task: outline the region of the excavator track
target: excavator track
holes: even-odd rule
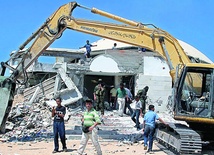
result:
[[[202,148],[202,143],[200,135],[196,132],[190,128],[185,125],[181,124],[169,124],[169,127],[165,128],[160,126],[157,130],[156,135],[157,140],[161,143],[162,143],[169,149],[178,154],[186,154],[184,155],[191,154],[201,154]]]

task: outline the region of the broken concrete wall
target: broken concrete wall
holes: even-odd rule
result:
[[[168,98],[171,94],[172,88],[172,79],[169,73],[169,68],[165,60],[160,57],[156,57],[146,56],[142,59],[144,59],[144,72],[143,74],[139,74],[138,79],[137,81],[136,79],[136,90],[142,89],[143,88],[147,85],[149,86],[149,90],[147,94],[148,96],[148,104],[154,104],[157,112],[165,112],[167,109]]]
[[[39,98],[43,97],[48,94],[49,94],[54,91],[55,80],[56,76],[53,77],[46,80],[41,83],[29,88],[26,88],[24,91],[24,97],[25,99],[29,99],[34,93],[37,87],[40,87],[41,88],[37,96],[37,98]]]

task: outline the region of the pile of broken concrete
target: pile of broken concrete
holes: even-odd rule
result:
[[[40,140],[50,138],[53,136],[52,133],[52,125],[51,108],[46,103],[42,101],[38,103],[34,103],[30,105],[29,104],[25,102],[17,104],[13,107],[9,115],[8,120],[6,124],[6,133],[2,135],[1,134],[1,139],[5,141],[28,141],[37,139]]]

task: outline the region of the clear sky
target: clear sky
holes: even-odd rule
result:
[[[81,5],[91,8],[94,7],[99,9],[128,19],[147,24],[150,23],[166,31],[175,37],[191,45],[206,55],[210,59],[214,62],[214,52],[212,46],[214,43],[214,32],[212,28],[214,28],[214,22],[213,18],[214,12],[213,8],[214,4],[214,0],[138,0],[84,0],[75,1]],[[9,59],[10,51],[17,50],[22,43],[45,22],[48,17],[62,5],[71,1],[65,0],[37,0],[33,1],[29,0],[0,0],[0,17],[1,21],[0,30],[0,61],[5,61]],[[84,45],[86,40],[90,40],[91,43],[101,38],[69,30],[66,30],[61,38],[55,41],[50,47],[59,48],[67,48],[74,49]],[[80,8],[76,8],[73,13],[73,16],[77,18],[83,18],[89,20],[96,20],[104,22],[112,22],[112,20],[93,14],[89,11]]]

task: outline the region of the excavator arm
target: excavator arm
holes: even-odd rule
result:
[[[77,19],[71,16],[72,12],[77,6],[82,7],[75,2],[71,2],[62,6],[48,18],[44,24],[31,36],[22,44],[17,52],[13,54],[8,62],[13,58],[21,56],[19,52],[31,43],[32,43],[22,55],[22,59],[16,68],[12,69],[14,74],[11,74],[10,79],[14,81],[40,56],[43,51],[47,48],[57,39],[61,36],[64,30],[69,29],[102,37],[126,43],[136,46],[145,48],[150,50],[156,52],[166,59],[170,69],[170,73],[174,81],[175,77],[175,69],[178,64],[186,64],[191,62],[178,42],[176,38],[175,38],[165,31],[155,27],[149,28],[140,23],[128,20],[94,8],[90,9],[92,13],[101,14],[99,15],[105,16],[124,23],[123,25],[92,21],[88,20],[83,20]],[[2,63],[3,68],[8,67],[7,63]],[[4,75],[4,69],[1,70],[1,75]]]
[[[7,118],[11,109],[15,92],[17,79],[21,76],[24,76],[24,80],[26,77],[26,71],[29,66],[40,56],[43,51],[51,45],[56,39],[60,37],[62,33],[66,28],[66,26],[61,23],[60,24],[61,19],[66,18],[70,18],[73,10],[77,5],[77,3],[73,2],[67,4],[62,6],[46,20],[46,22],[20,46],[18,51],[13,54],[7,62],[2,62],[1,64],[0,75],[0,96],[1,100],[0,113],[0,132],[4,133],[5,131],[5,126]],[[13,68],[13,67],[9,65],[10,60],[15,59],[17,58],[21,58],[21,59],[16,68]],[[14,72],[9,76],[11,77],[5,77],[4,75],[7,67],[8,68]],[[23,52],[21,52],[25,47],[30,46]],[[25,79],[24,82],[26,82]]]
[[[70,18],[66,18],[65,21],[67,28],[73,30],[82,32],[105,38],[122,42],[136,46],[145,48],[155,52],[159,54],[166,59],[170,68],[170,73],[174,81],[175,77],[175,69],[178,64],[184,64],[191,63],[188,57],[185,53],[178,41],[168,33],[158,28],[149,28],[140,23],[139,23],[122,18],[102,11],[92,7],[91,12],[119,21],[129,25],[123,25],[107,23],[76,19],[72,17]]]
[[[170,69],[170,75],[172,76],[172,80],[175,81],[176,77],[176,67],[179,63],[183,66],[191,62],[179,43],[176,38],[175,38],[165,31],[158,28],[154,26],[150,28],[143,24],[125,19],[97,9],[93,8],[91,9],[87,8],[93,13],[99,14],[106,17],[111,18],[118,21],[124,24],[116,24],[108,23],[86,20],[77,19],[72,16],[73,10],[77,7],[83,7],[75,2],[71,2],[62,6],[48,18],[44,24],[31,36],[19,47],[18,51],[13,54],[7,62],[1,64],[2,67],[0,71],[0,86],[1,104],[4,106],[0,106],[0,129],[3,133],[5,129],[5,123],[8,115],[11,108],[16,86],[17,79],[21,76],[26,75],[26,71],[29,66],[57,39],[61,36],[64,30],[69,29],[110,39],[130,44],[136,46],[148,49],[157,53],[165,59],[166,59]],[[11,67],[8,63],[10,60],[16,58],[22,58],[16,68]],[[5,68],[8,68],[14,72],[8,78],[4,78]],[[196,79],[201,77],[196,76]],[[191,81],[186,83],[191,83]],[[26,48],[26,50],[22,50]]]

